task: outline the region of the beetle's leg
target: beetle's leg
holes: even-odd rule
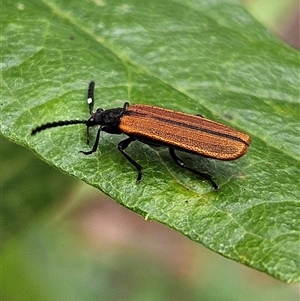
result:
[[[93,150],[87,151],[80,151],[80,153],[82,153],[86,155],[89,155],[95,152],[96,152],[99,142],[100,138],[100,134],[102,130],[102,127],[99,127],[96,138],[94,145],[92,149]]]
[[[118,147],[118,149],[131,164],[136,168],[138,172],[137,181],[140,181],[142,177],[142,166],[140,165],[135,161],[126,153],[124,151],[129,145],[129,144],[137,139],[130,137],[126,139],[119,142]]]
[[[86,136],[87,138],[87,145],[89,145],[90,140],[89,127],[87,126]]]
[[[179,158],[175,153],[175,149],[173,148],[169,148],[169,151],[170,155],[176,164],[183,168],[184,168],[192,172],[193,173],[198,175],[210,182],[214,189],[217,190],[218,190],[218,185],[214,182],[209,174],[203,173],[191,168],[186,166],[182,159]]]

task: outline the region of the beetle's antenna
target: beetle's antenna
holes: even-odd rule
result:
[[[87,120],[68,120],[64,121],[60,121],[49,123],[44,124],[35,128],[32,130],[31,135],[34,135],[39,132],[47,129],[50,128],[62,126],[72,125],[79,124],[87,124]],[[87,102],[89,106],[89,112],[91,116],[93,114],[94,102],[94,94],[95,82],[93,81],[91,81],[88,88]],[[87,129],[87,136],[89,137],[88,132],[88,126]],[[88,137],[87,142],[89,141],[89,138]]]
[[[95,82],[93,81],[91,81],[89,85],[88,91],[87,102],[89,106],[89,112],[91,116],[93,112],[94,102],[94,94]]]
[[[31,135],[34,135],[39,132],[47,129],[50,128],[62,126],[72,125],[79,124],[86,124],[87,122],[87,120],[67,120],[65,121],[60,121],[49,123],[44,124],[33,129],[31,133]]]

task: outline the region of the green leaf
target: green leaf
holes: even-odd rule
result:
[[[1,133],[12,141],[31,149],[49,164],[98,188],[125,206],[149,219],[160,221],[194,240],[223,255],[288,282],[300,281],[299,266],[299,169],[299,54],[273,37],[263,28],[234,0],[204,1],[96,1],[87,3],[70,1],[34,1],[10,2],[2,3],[1,106]],[[181,154],[188,165],[211,174],[220,187],[220,191],[214,192],[208,183],[184,170],[179,169],[168,156],[167,150],[136,143],[128,148],[128,153],[143,166],[143,182],[136,184],[136,171],[117,150],[117,143],[125,137],[102,134],[98,152],[87,157],[77,152],[90,149],[86,144],[86,129],[81,125],[51,129],[33,137],[29,134],[35,126],[51,121],[89,118],[85,97],[89,80],[96,80],[96,106],[106,109],[122,106],[124,102],[149,104],[205,116],[246,132],[252,137],[252,143],[246,156],[234,162],[222,162],[185,154]]]
[[[79,181],[75,181],[70,177],[58,171],[37,158],[32,152],[14,144],[9,142],[0,135],[1,155],[1,234],[1,249],[4,248],[6,242],[13,236],[27,228],[34,217],[39,216],[42,212],[47,211],[54,206],[53,201],[62,199],[70,190],[70,186],[74,181],[78,185]],[[49,186],[44,184],[49,182]],[[29,188],[33,186],[33,190]]]

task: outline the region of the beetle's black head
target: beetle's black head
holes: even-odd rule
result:
[[[90,118],[89,118],[87,122],[87,126],[92,126],[96,125],[105,126],[118,126],[121,118],[124,112],[124,108],[116,108],[112,109],[104,110],[102,108],[98,108],[94,114],[93,112]]]
[[[47,129],[55,127],[71,125],[80,124],[85,124],[88,128],[94,126],[99,125],[103,130],[112,133],[114,132],[119,133],[118,126],[121,118],[124,112],[124,108],[118,108],[106,110],[100,108],[95,111],[97,112],[92,113],[90,118],[87,120],[70,120],[60,121],[49,123],[44,124],[32,130],[31,134],[34,135],[39,132]]]
[[[124,112],[128,106],[128,103],[125,103],[123,108],[119,108],[104,110],[102,108],[98,108],[95,112],[93,112],[94,100],[94,90],[95,82],[90,82],[88,90],[88,96],[87,101],[89,105],[90,117],[88,120],[70,120],[60,121],[49,123],[44,124],[33,129],[31,133],[33,135],[41,131],[45,130],[49,128],[63,126],[79,124],[85,124],[88,128],[92,126],[99,125],[103,131],[106,131],[112,133],[119,133],[118,126],[120,122],[120,119],[124,113]]]

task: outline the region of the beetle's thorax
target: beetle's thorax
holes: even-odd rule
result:
[[[87,123],[88,126],[100,125],[103,126],[109,126],[113,127],[118,126],[120,122],[120,118],[121,118],[124,112],[124,108],[117,108],[105,110],[104,110],[100,108],[94,112],[88,120]]]

